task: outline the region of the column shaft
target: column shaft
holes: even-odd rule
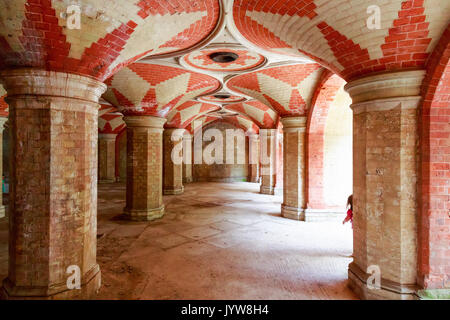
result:
[[[100,287],[100,271],[96,259],[97,205],[97,175],[98,99],[107,86],[90,78],[70,74],[30,69],[20,69],[4,72],[0,76],[8,93],[7,101],[10,107],[10,119],[12,139],[10,206],[9,263],[8,277],[3,282],[3,297],[10,298],[88,298]],[[69,278],[75,270],[79,270],[81,290],[71,290],[68,285]]]
[[[353,131],[353,157],[354,168],[353,172],[354,238],[354,260],[349,267],[350,286],[363,298],[412,299],[416,286],[417,260],[417,201],[416,196],[417,174],[417,109],[421,100],[419,94],[424,71],[409,71],[368,77],[347,84],[346,89],[353,98],[352,108],[354,112]],[[378,290],[371,288],[367,284],[373,270],[380,270],[381,286]]]
[[[261,153],[261,182],[260,193],[265,194],[273,195],[275,191],[276,175],[276,169],[275,164],[277,144],[276,137],[277,133],[277,129],[260,129]]]
[[[259,135],[250,135],[249,138],[249,175],[248,180],[249,182],[258,183],[259,181],[259,176],[260,150],[259,151],[260,147]]]
[[[99,183],[110,183],[115,182],[115,150],[116,134],[99,134],[98,147],[99,151],[98,155],[99,161],[98,160],[99,166]]]
[[[305,209],[306,205],[305,196],[305,178],[306,174],[305,169],[305,141],[306,117],[291,117],[282,119],[283,127],[283,136],[284,140],[283,147],[283,159],[284,163],[283,170],[283,203],[281,207],[282,216],[291,219],[305,221]]]
[[[153,220],[162,217],[164,213],[164,207],[162,195],[163,133],[163,126],[166,120],[165,119],[149,116],[127,116],[123,118],[127,125],[127,173],[126,196],[126,206],[123,212],[132,220]]]
[[[193,182],[192,167],[193,150],[192,146],[193,140],[192,135],[185,133],[183,136],[183,163],[182,167],[183,179],[183,183],[189,183]]]
[[[3,184],[3,134],[4,126],[8,118],[4,118],[0,117],[0,178],[2,178],[2,182]],[[3,190],[1,190],[0,193],[0,218],[6,217],[5,216],[5,207],[3,204]],[[2,189],[3,185],[2,185],[0,186]]]
[[[183,142],[183,129],[165,129],[164,132],[164,176],[163,191],[165,195],[174,195],[183,193],[184,189],[183,182],[182,164],[183,158],[183,148],[182,150]]]

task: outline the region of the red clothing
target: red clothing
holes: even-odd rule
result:
[[[347,219],[349,219],[353,224],[353,214],[352,209],[348,209],[347,214]]]

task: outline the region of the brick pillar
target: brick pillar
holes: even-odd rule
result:
[[[259,183],[259,175],[260,149],[259,151],[260,147],[259,135],[255,134],[251,134],[253,135],[249,135],[249,174],[248,181],[251,182],[255,183]]]
[[[10,180],[9,273],[3,283],[2,298],[90,298],[100,286],[100,270],[96,260],[97,204],[97,176],[98,100],[106,88],[104,84],[90,78],[71,74],[30,69],[19,69],[1,73],[0,77],[8,95],[7,100],[10,107],[11,143],[12,152]],[[67,274],[69,266],[80,271],[81,290],[69,290],[67,284],[75,271]]]
[[[277,133],[277,129],[260,129],[260,134],[261,176],[261,182],[260,193],[265,194],[274,195],[275,190],[276,176],[276,150],[277,138],[276,140]]]
[[[0,178],[3,178],[3,161],[2,163],[3,155],[3,142],[2,144],[3,138],[3,134],[4,126],[8,118],[6,118],[0,117]],[[3,204],[3,190],[1,190],[0,193],[0,218],[6,217],[5,216],[5,207]],[[0,187],[2,188],[2,184]]]
[[[163,191],[165,195],[176,195],[184,192],[182,167],[183,151],[182,147],[183,145],[183,129],[164,129],[164,151],[163,182]]]
[[[283,202],[281,206],[281,213],[283,217],[295,220],[305,220],[305,209],[306,205],[305,194],[305,184],[306,180],[305,176],[305,163],[306,159],[305,146],[306,117],[290,117],[281,119],[283,126],[283,159],[284,163],[283,168]]]
[[[126,206],[123,212],[132,220],[153,220],[164,216],[164,207],[162,195],[163,137],[163,126],[167,119],[149,116],[127,116],[123,118],[127,126],[127,173],[126,196]]]
[[[192,149],[193,138],[191,134],[185,132],[183,136],[183,160],[182,169],[183,179],[183,183],[189,183],[193,182],[192,169],[192,158],[193,154]]]
[[[98,134],[98,149],[99,179],[99,183],[110,183],[115,182],[115,157],[116,153],[115,150],[116,134]]]
[[[417,147],[418,143],[417,120],[417,109],[421,100],[420,87],[425,71],[406,71],[366,77],[349,83],[346,88],[353,100],[352,108],[354,113],[353,130],[353,160],[354,248],[354,260],[349,266],[349,278],[351,287],[363,298],[376,299],[412,299],[416,288],[417,262]],[[381,274],[381,286],[379,290],[369,289],[367,283],[372,270],[379,267]]]

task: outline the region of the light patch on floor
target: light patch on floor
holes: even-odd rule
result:
[[[283,197],[259,194],[259,184],[239,182],[235,183],[197,183],[185,185],[185,194],[165,197],[166,213],[162,219],[151,222],[132,222],[123,220],[122,213],[125,202],[125,184],[99,184],[98,219],[98,242],[97,257],[102,273],[102,287],[98,295],[98,299],[357,299],[347,287],[347,270],[352,250],[352,231],[349,225],[344,226],[338,222],[307,223],[290,220],[280,217],[280,205]],[[7,251],[8,228],[6,218],[0,221],[0,278],[6,277],[8,260]]]

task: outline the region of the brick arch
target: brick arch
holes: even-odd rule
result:
[[[322,209],[326,208],[323,191],[324,186],[323,184],[324,174],[323,170],[324,164],[324,138],[326,121],[330,105],[333,101],[338,91],[345,83],[343,79],[330,71],[326,71],[322,76],[314,94],[310,110],[309,109],[307,124],[307,145],[306,149],[307,167],[306,188],[307,206],[311,209]]]
[[[450,221],[448,215],[450,211],[450,187],[448,181],[450,177],[450,48],[450,24],[440,40],[428,63],[427,74],[422,87],[423,102],[419,122],[421,163],[420,167],[419,200],[419,224],[418,237],[419,241],[418,250],[418,282],[422,287],[427,289],[450,288],[450,280],[448,276],[450,267],[449,254]]]

